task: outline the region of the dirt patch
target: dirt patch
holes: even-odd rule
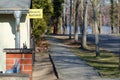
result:
[[[49,48],[48,50],[49,45],[45,38],[41,38],[40,40],[36,42],[35,48],[35,52],[36,52],[39,53],[37,52],[43,53],[44,52],[48,52]]]
[[[41,38],[41,40],[37,42],[35,49],[35,53],[36,51],[35,56],[35,61],[33,67],[33,80],[57,80],[57,79],[54,72],[53,67],[53,66],[49,57],[49,47],[48,49],[49,45],[48,43],[45,39],[44,37],[42,40]]]
[[[47,53],[36,53],[35,58],[35,62],[33,68],[33,80],[56,80],[56,77],[54,73],[53,66],[49,58],[49,54]]]

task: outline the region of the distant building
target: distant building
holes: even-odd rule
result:
[[[23,44],[25,44],[29,49],[30,47],[30,19],[26,18],[26,16],[31,5],[31,0],[0,0],[0,71],[5,71],[6,69],[6,58],[4,50],[3,52],[4,48],[23,48]]]

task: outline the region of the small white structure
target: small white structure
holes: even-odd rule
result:
[[[0,0],[0,71],[3,71],[3,73],[6,69],[6,58],[4,50],[3,52],[4,48],[23,48],[23,44],[26,44],[27,48],[30,48],[30,19],[26,18],[29,8],[30,10],[31,0]]]

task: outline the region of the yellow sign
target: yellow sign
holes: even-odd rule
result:
[[[30,9],[28,14],[27,15],[28,18],[43,18],[43,9]]]

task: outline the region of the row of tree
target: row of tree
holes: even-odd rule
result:
[[[98,15],[97,13],[98,19],[99,20],[98,23],[99,27],[98,28],[100,34],[102,30],[101,27],[103,25],[107,25],[115,27],[113,26],[119,26],[119,21],[118,23],[119,19],[119,15],[118,17],[119,11],[119,3],[120,5],[119,0],[107,0],[107,1],[105,0],[96,0],[97,7],[96,5],[98,11]],[[94,26],[93,23],[94,23],[93,16],[94,15],[93,12],[93,7],[94,7],[91,3],[91,1],[94,2],[92,1],[96,1],[94,0],[88,0],[88,12],[87,10],[88,14],[87,12],[88,16],[88,25],[89,25],[93,26],[92,29],[93,27],[93,33],[95,33]],[[83,17],[82,12],[83,12],[83,8],[85,7],[81,6],[81,2],[84,2],[81,0],[79,0],[80,3],[78,9],[79,7],[78,12],[79,12],[78,17],[80,17],[79,20],[79,24],[81,27],[82,22],[80,18]],[[72,9],[73,13],[72,13],[74,16],[75,12],[75,6],[76,4],[77,6],[76,1],[72,0],[72,3],[73,7]],[[70,12],[69,10],[65,15],[65,17],[69,18],[69,16],[68,12]],[[112,33],[114,32],[112,27],[110,28],[112,29],[111,32]],[[71,1],[68,0],[64,0],[69,2]],[[109,3],[108,2],[108,1],[111,2],[111,4]],[[74,21],[71,23],[75,23]],[[120,31],[117,32],[120,33]],[[68,9],[67,6],[66,8]],[[73,15],[72,17],[74,18]],[[66,22],[68,21],[63,21]]]
[[[42,8],[43,9],[43,13],[44,15],[43,19],[34,19],[33,22],[34,27],[33,30],[32,34],[34,35],[36,39],[39,39],[42,34],[48,32],[53,31],[50,33],[57,34],[60,32],[60,27],[63,27],[63,34],[67,33],[66,32],[66,26],[68,25],[67,22],[69,21],[69,36],[70,40],[72,36],[71,34],[72,30],[72,26],[74,26],[74,38],[77,43],[78,39],[78,27],[82,28],[80,30],[80,31],[82,35],[81,42],[82,40],[81,44],[82,48],[86,48],[87,44],[87,29],[88,25],[92,25],[92,29],[94,34],[95,34],[95,38],[96,52],[96,56],[98,56],[100,55],[99,50],[99,33],[101,33],[102,27],[104,20],[103,18],[107,15],[109,15],[110,19],[111,28],[112,34],[114,31],[113,29],[115,25],[115,22],[117,22],[117,24],[119,32],[120,34],[120,10],[119,12],[120,6],[120,0],[110,0],[110,4],[106,4],[108,3],[104,1],[106,0],[32,0],[32,8],[38,9]],[[109,14],[106,14],[106,11],[103,9],[107,6],[111,6],[108,8],[107,9],[109,10]],[[67,9],[66,6],[66,5],[69,5]],[[52,27],[52,31],[51,29]]]
[[[71,13],[70,14],[66,14],[64,13],[63,19],[64,23],[63,21],[64,26],[63,26],[64,28],[62,29],[65,29],[66,23],[68,19],[65,18],[69,16],[69,37],[71,40],[71,33],[72,29],[71,31],[71,26],[74,26],[74,39],[76,43],[78,40],[78,29],[79,25],[81,29],[81,31],[80,31],[82,35],[81,42],[81,47],[85,49],[87,46],[87,29],[88,25],[93,24],[92,29],[95,35],[95,48],[96,56],[97,58],[100,54],[99,47],[99,35],[101,32],[103,24],[104,20],[103,22],[103,17],[107,15],[104,15],[107,13],[104,13],[109,10],[108,14],[110,19],[111,33],[114,33],[114,27],[116,23],[118,28],[118,30],[117,28],[119,35],[120,33],[120,10],[119,12],[120,6],[120,0],[110,0],[110,1],[109,5],[107,1],[106,3],[105,0],[69,0],[71,1],[63,0],[69,3],[69,8],[67,8],[71,10],[67,11]],[[108,10],[105,11],[104,8],[104,7],[108,6],[109,6]],[[120,68],[120,56],[119,58],[119,70]],[[65,9],[64,12],[67,12]],[[72,19],[73,17],[73,21],[72,23]],[[67,30],[62,30],[65,31]],[[65,33],[64,31],[63,34]]]
[[[120,0],[110,0],[110,4],[108,4],[104,2],[106,0],[71,0],[69,1],[70,3],[70,16],[69,14],[70,18],[70,21],[69,22],[70,26],[69,33],[70,31],[69,36],[70,40],[71,38],[71,28],[72,24],[71,19],[72,17],[74,22],[73,26],[74,24],[74,37],[75,41],[78,41],[78,26],[80,26],[81,30],[82,37],[81,39],[82,43],[81,41],[81,46],[82,48],[86,48],[87,44],[87,28],[90,23],[90,21],[93,25],[93,32],[95,32],[95,44],[96,50],[95,48],[96,53],[96,57],[100,55],[99,46],[99,34],[100,34],[102,29],[101,29],[103,24],[102,23],[103,21],[102,16],[104,16],[103,13],[105,13],[101,10],[103,10],[102,6],[103,8],[103,5],[110,5],[109,13],[110,12],[109,14],[108,14],[110,18],[111,33],[114,33],[115,20],[117,23],[116,22],[118,29],[117,28],[118,32],[119,34],[120,32],[120,10],[119,12],[120,6]],[[119,70],[120,68],[120,57],[119,59]],[[89,9],[91,10],[90,12],[93,11],[91,12],[93,13],[89,13]],[[73,17],[72,14],[72,9],[74,13],[73,12]],[[73,5],[73,10],[71,6]]]
[[[92,25],[92,31],[95,35],[96,52],[96,56],[97,56],[101,55],[99,53],[99,34],[101,33],[102,29],[103,22],[105,21],[104,18],[105,16],[109,16],[107,18],[109,17],[109,20],[107,20],[111,23],[109,23],[111,27],[111,33],[114,33],[114,27],[116,23],[118,27],[118,33],[120,33],[120,14],[119,10],[120,8],[119,3],[120,5],[120,0],[111,0],[109,1],[110,3],[106,2],[108,1],[103,0],[64,0],[64,7],[63,14],[60,16],[63,17],[63,24],[62,22],[63,26],[62,25],[63,29],[63,34],[67,33],[65,31],[67,24],[69,24],[69,38],[71,39],[71,26],[74,26],[74,37],[75,41],[78,41],[78,27],[80,26],[81,30],[80,28],[81,31],[80,31],[82,35],[81,43],[82,48],[86,48],[87,44],[86,39],[87,33],[87,29],[88,25]],[[106,8],[106,6],[108,10],[103,9]],[[69,23],[68,22],[69,19]],[[66,6],[67,5],[69,6]]]
[[[117,22],[117,24],[119,32],[120,34],[120,10],[119,12],[120,6],[120,0],[110,0],[110,2],[109,4],[103,0],[32,0],[32,8],[38,9],[42,8],[43,9],[43,13],[44,15],[43,19],[34,19],[33,22],[34,27],[33,30],[32,34],[34,35],[36,39],[40,39],[39,38],[43,33],[47,32],[51,32],[51,28],[53,30],[52,33],[54,34],[58,34],[60,31],[60,27],[63,27],[63,34],[65,34],[66,28],[66,27],[68,24],[67,22],[69,21],[69,37],[71,40],[71,36],[72,28],[70,27],[74,26],[74,37],[75,41],[78,41],[78,27],[82,28],[80,30],[81,34],[82,32],[82,37],[81,41],[82,45],[81,44],[82,48],[86,48],[87,44],[86,39],[87,33],[87,29],[88,25],[92,25],[92,31],[95,35],[96,52],[96,56],[100,55],[99,54],[99,46],[98,48],[99,42],[99,38],[98,36],[102,29],[101,30],[104,20],[103,18],[107,15],[109,15],[110,19],[111,27],[112,34],[114,31],[115,22]],[[103,9],[108,6],[109,6],[106,11]],[[109,13],[105,12],[109,10]]]

